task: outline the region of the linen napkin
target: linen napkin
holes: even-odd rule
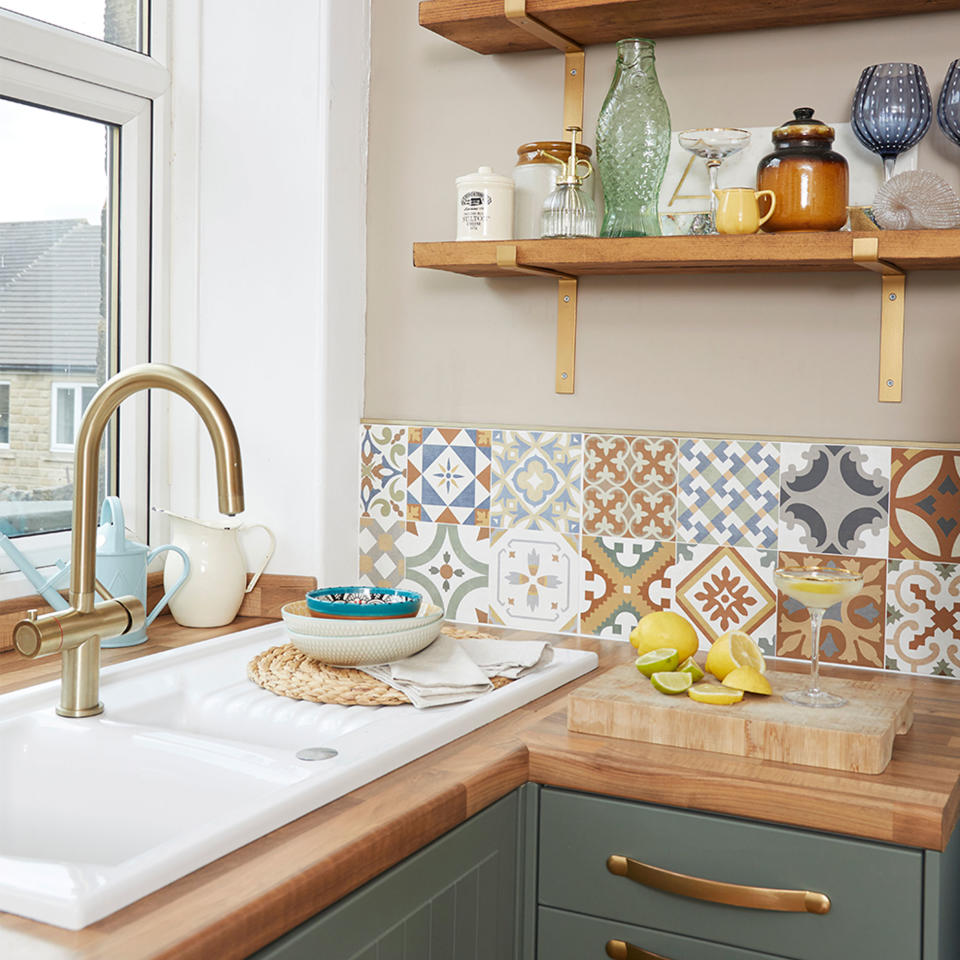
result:
[[[388,664],[359,667],[367,674],[406,694],[416,708],[422,708],[471,700],[494,689],[489,677],[498,675],[516,678],[552,660],[553,651],[548,642],[526,641],[505,641],[494,638],[479,638],[461,635],[467,632],[454,629],[439,635],[435,641],[422,651],[410,657]]]

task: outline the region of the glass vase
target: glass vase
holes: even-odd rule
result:
[[[605,206],[601,235],[605,237],[660,236],[658,198],[669,155],[671,132],[669,111],[656,74],[653,40],[632,38],[618,41],[615,74],[598,119],[597,136],[597,161],[602,182]]]

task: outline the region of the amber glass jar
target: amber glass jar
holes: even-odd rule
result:
[[[814,109],[803,107],[794,110],[794,119],[775,129],[772,135],[775,150],[760,161],[757,172],[757,187],[761,190],[772,190],[776,197],[774,213],[762,228],[766,232],[789,231],[831,231],[840,229],[846,223],[849,187],[848,168],[845,158],[831,149],[836,131],[813,117]],[[762,216],[769,208],[769,200],[763,196],[760,200]]]

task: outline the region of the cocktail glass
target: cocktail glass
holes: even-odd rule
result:
[[[843,602],[859,593],[863,587],[863,574],[826,566],[809,568],[778,568],[774,573],[775,584],[782,593],[805,606],[810,616],[812,649],[811,664],[811,685],[807,690],[786,692],[782,698],[794,704],[811,707],[839,707],[845,704],[846,700],[822,690],[819,685],[820,628],[824,613],[828,608]]]
[[[710,232],[717,233],[716,227],[717,197],[715,192],[718,186],[719,169],[724,159],[742,150],[749,144],[751,135],[749,131],[736,128],[703,128],[684,131],[677,135],[680,146],[706,161],[709,180],[712,228]]]

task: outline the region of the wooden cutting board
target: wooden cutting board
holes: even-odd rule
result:
[[[871,774],[881,773],[890,761],[895,735],[907,732],[913,721],[912,693],[885,685],[882,679],[872,680],[820,679],[823,689],[849,700],[842,708],[813,709],[791,704],[781,699],[784,692],[809,687],[809,675],[771,671],[766,674],[775,692],[771,697],[746,694],[741,702],[727,707],[699,703],[684,695],[662,695],[631,665],[621,665],[584,684],[571,694],[568,701],[568,727],[571,731],[728,754]]]

